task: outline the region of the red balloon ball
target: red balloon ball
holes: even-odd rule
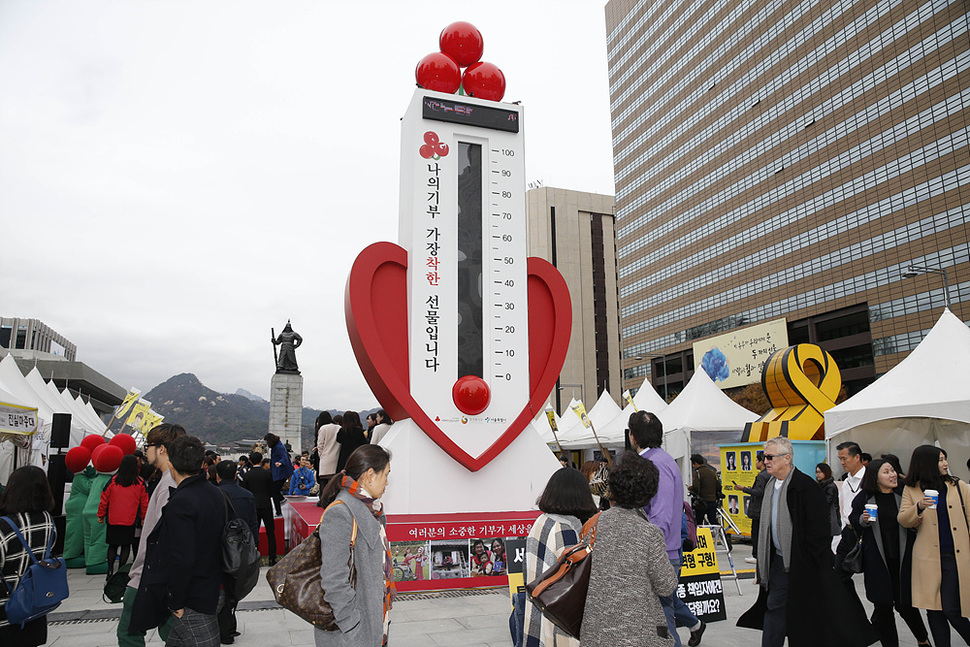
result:
[[[481,32],[473,25],[464,21],[457,21],[444,28],[439,37],[439,43],[440,51],[451,57],[463,68],[479,61],[483,53],[484,43]]]
[[[135,452],[137,444],[135,440],[131,435],[124,433],[117,433],[109,442],[110,445],[116,446],[122,449],[124,455],[129,455]]]
[[[490,390],[486,382],[478,376],[468,375],[458,379],[453,387],[453,400],[458,408],[463,412],[469,415],[477,415],[486,409],[490,400]]]
[[[87,448],[83,446],[78,446],[69,450],[65,457],[65,464],[68,470],[75,474],[79,473],[87,467],[91,460],[91,451]]]
[[[445,54],[436,52],[423,57],[416,66],[415,74],[418,85],[429,90],[447,93],[455,93],[461,85],[461,72],[457,63],[451,58]]]
[[[87,435],[81,441],[80,446],[84,447],[93,453],[98,446],[106,444],[105,439],[99,435]]]
[[[466,94],[478,98],[493,101],[501,101],[505,91],[505,76],[498,67],[491,63],[479,62],[470,66],[465,70],[462,81],[462,85]]]
[[[115,445],[101,445],[92,454],[92,459],[95,469],[100,473],[110,473],[116,471],[120,466],[124,453],[122,449]]]

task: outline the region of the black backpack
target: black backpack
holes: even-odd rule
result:
[[[223,530],[222,546],[223,572],[228,576],[229,584],[228,594],[237,601],[242,599],[252,591],[259,579],[260,565],[260,556],[256,542],[247,523],[236,515],[233,507],[227,496],[223,492],[229,511],[229,518]]]
[[[129,573],[132,563],[127,563],[119,567],[118,571],[111,575],[106,581],[103,591],[103,598],[106,603],[121,603],[129,583],[130,579]]]

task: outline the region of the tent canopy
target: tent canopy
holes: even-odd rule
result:
[[[947,308],[944,313],[919,345],[900,363],[872,384],[844,402],[825,412],[826,438],[831,438],[853,428],[876,422],[899,418],[933,418],[970,424],[970,382],[966,376],[966,367],[970,365],[970,329]]]
[[[663,424],[664,432],[669,433],[679,430],[702,431],[719,431],[742,430],[746,423],[755,421],[759,416],[733,401],[717,387],[704,370],[697,370],[688,384],[667,408],[657,414]]]
[[[875,456],[888,452],[898,455],[906,471],[913,448],[920,445],[937,443],[948,452],[951,469],[962,467],[970,456],[970,384],[965,375],[965,367],[970,365],[970,328],[946,308],[941,317],[919,345],[899,364],[853,397],[825,412],[826,439],[857,442],[867,452]],[[830,452],[834,452],[836,443],[831,443]]]

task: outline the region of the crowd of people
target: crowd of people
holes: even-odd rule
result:
[[[395,596],[393,566],[382,501],[391,470],[391,454],[379,444],[391,423],[381,411],[364,431],[358,415],[348,412],[333,419],[326,413],[317,418],[317,446],[293,459],[278,437],[266,435],[267,456],[255,451],[234,461],[222,460],[178,425],[162,424],[149,431],[141,459],[127,456],[104,490],[97,518],[108,525],[107,541],[112,572],[133,557],[117,630],[118,645],[144,645],[147,631],[155,628],[168,645],[230,645],[238,635],[232,581],[222,573],[222,536],[227,518],[240,517],[255,537],[265,525],[272,564],[277,552],[274,523],[285,482],[292,494],[317,495],[324,511],[320,526],[322,596],[332,608],[337,631],[314,630],[316,645],[384,645],[388,638],[388,614]],[[753,562],[759,587],[758,600],[738,619],[738,626],[760,630],[762,647],[789,645],[898,646],[897,613],[920,645],[950,646],[951,628],[970,646],[970,519],[966,507],[970,488],[950,473],[946,450],[928,444],[915,449],[904,474],[899,457],[889,454],[873,460],[854,442],[836,446],[844,475],[837,480],[827,463],[817,464],[814,478],[795,467],[795,450],[787,437],[770,438],[756,454],[757,477],[751,487],[734,486],[751,496]],[[721,489],[715,470],[700,454],[690,457],[697,474],[687,489],[676,461],[662,448],[663,428],[656,415],[640,411],[629,418],[630,448],[611,462],[556,470],[536,503],[541,512],[526,538],[522,571],[528,583],[551,568],[566,548],[582,541],[584,524],[595,526],[595,549],[580,636],[569,635],[522,595],[515,600],[513,643],[533,647],[608,645],[680,646],[684,627],[688,647],[700,645],[708,627],[676,595],[688,512],[683,496],[689,489],[702,503],[697,515],[710,522],[718,511],[710,493]],[[35,557],[42,555],[55,530],[50,512],[54,504],[45,472],[35,466],[16,469],[0,499],[0,513],[22,530]],[[31,561],[7,521],[0,521],[0,602],[4,601]],[[46,617],[13,626],[0,607],[0,645],[45,645]],[[474,542],[473,558],[483,570],[506,567],[505,544],[500,539]],[[874,612],[867,617],[852,578],[858,572]]]
[[[225,461],[178,425],[162,423],[147,433],[145,447],[125,457],[102,491],[97,521],[106,524],[108,580],[118,571],[128,573],[116,635],[120,646],[144,645],[148,630],[156,629],[167,645],[231,645],[238,633],[235,612],[238,603],[230,580],[222,572],[222,539],[227,519],[242,518],[255,541],[264,526],[271,565],[276,563],[281,541],[277,541],[275,517],[281,516],[286,483],[290,495],[317,496],[324,507],[346,490],[355,501],[366,501],[373,522],[354,514],[369,546],[387,546],[383,515],[375,513],[389,473],[389,454],[377,444],[390,428],[392,420],[381,410],[368,419],[369,429],[363,431],[358,413],[349,411],[332,419],[326,411],[316,420],[317,442],[313,450],[291,457],[288,447],[272,432],[263,436],[267,454],[256,451]],[[51,512],[55,503],[44,470],[29,465],[13,471],[0,498],[0,516],[7,516],[23,533],[34,555],[41,556],[55,530]],[[46,616],[19,626],[7,622],[4,603],[32,562],[6,521],[0,521],[0,569],[5,587],[0,586],[0,645],[7,647],[42,645],[47,642]],[[332,586],[335,606],[364,602],[359,585],[356,597]],[[359,576],[369,574],[380,560],[370,555],[355,568]],[[378,632],[367,620],[359,633],[369,635]],[[329,513],[338,534],[341,512]],[[323,644],[375,644],[367,642],[331,643],[323,631]],[[347,610],[341,618],[361,617],[360,613]],[[381,585],[381,596],[394,587]],[[367,552],[358,544],[357,556]]]

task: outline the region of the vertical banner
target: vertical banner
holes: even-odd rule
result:
[[[698,544],[694,551],[684,553],[679,582],[676,593],[696,617],[707,623],[726,620],[727,616],[724,604],[723,589],[714,542],[709,528],[697,528]]]
[[[545,413],[549,423],[550,427],[553,432],[558,432],[558,427],[555,418],[555,412],[551,409],[547,409]]]
[[[639,411],[629,390],[623,391],[623,397],[626,402],[633,407],[634,411]]]
[[[758,443],[720,446],[721,476],[724,497],[722,504],[724,513],[731,517],[744,536],[751,536],[751,519],[748,515],[751,503],[751,497],[740,490],[736,490],[734,486],[751,487],[758,472],[755,465],[757,452],[761,447]]]
[[[580,418],[581,422],[585,428],[589,429],[591,425],[584,405],[581,401],[577,401],[571,408],[578,417]]]
[[[524,571],[524,557],[526,541],[525,537],[506,538],[506,549],[508,557],[508,578],[510,598],[514,598],[515,594],[525,592]]]

